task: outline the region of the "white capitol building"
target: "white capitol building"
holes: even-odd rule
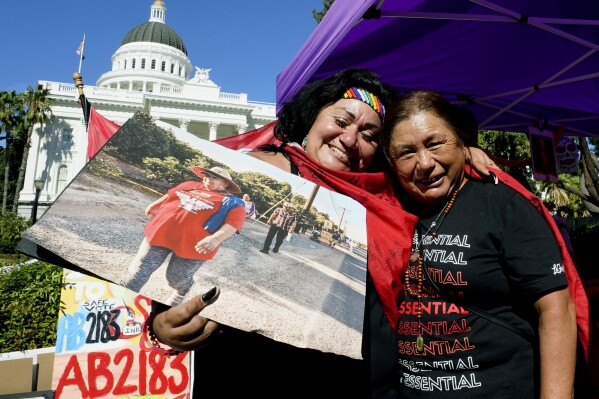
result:
[[[148,113],[156,120],[185,130],[204,139],[213,140],[245,132],[263,126],[275,119],[275,104],[249,101],[246,93],[222,93],[220,87],[209,79],[210,69],[193,67],[182,39],[175,31],[165,23],[166,8],[163,0],[154,0],[151,8],[149,21],[132,28],[125,36],[120,46],[112,56],[112,70],[101,75],[94,86],[84,85],[84,94],[97,112],[121,126],[137,111]],[[74,83],[39,81],[38,83],[51,90],[50,98],[54,100],[51,119],[46,125],[37,127],[33,133],[23,188],[19,197],[19,215],[30,217],[36,192],[34,182],[44,180],[39,199],[38,216],[52,203],[64,188],[77,174],[87,162],[87,134],[82,110],[77,101],[78,91]]]

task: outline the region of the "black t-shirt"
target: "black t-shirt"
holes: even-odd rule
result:
[[[259,398],[263,399],[302,398],[326,399],[335,398],[368,398],[368,374],[365,361],[316,350],[297,347],[276,341],[258,334],[223,326],[223,334],[208,346],[194,351],[194,369],[193,398]]]
[[[536,337],[538,315],[532,305],[541,295],[568,286],[558,246],[548,225],[541,215],[524,197],[505,185],[495,186],[477,181],[470,181],[463,187],[450,211],[441,223],[436,237],[431,237],[432,229],[421,245],[425,258],[426,271],[442,293],[438,293],[424,277],[421,307],[423,311],[421,321],[424,349],[422,353],[417,352],[418,320],[415,313],[418,308],[418,299],[408,295],[400,304],[400,321],[398,328],[399,375],[397,376],[402,398],[436,397],[441,398],[491,397],[496,398],[531,398],[538,395],[538,367]],[[521,334],[517,334],[460,306],[461,302],[474,305],[517,329]],[[437,218],[436,214],[421,221],[420,235],[426,232],[433,221]],[[459,299],[453,302],[447,299],[456,294]],[[412,274],[411,284],[416,285],[416,276]],[[522,336],[533,337],[532,342]]]

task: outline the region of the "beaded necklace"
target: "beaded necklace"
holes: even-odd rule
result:
[[[423,352],[424,348],[424,340],[422,336],[422,327],[421,323],[422,313],[422,302],[421,304],[424,275],[423,273],[424,261],[424,251],[425,247],[422,244],[430,232],[432,237],[436,237],[443,221],[453,206],[459,191],[459,188],[454,191],[452,195],[441,211],[424,234],[418,239],[417,235],[420,230],[421,222],[418,222],[414,237],[412,250],[410,256],[410,261],[404,276],[404,287],[409,295],[418,299],[418,307],[416,311],[418,335],[416,342],[416,347],[418,352]],[[409,274],[410,266],[413,266],[416,265],[416,284],[411,284]],[[435,227],[436,229],[431,232]]]

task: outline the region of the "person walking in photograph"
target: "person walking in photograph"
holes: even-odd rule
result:
[[[273,250],[274,254],[278,252],[280,247],[288,234],[291,234],[295,228],[297,223],[297,216],[288,202],[283,202],[282,207],[275,209],[269,218],[267,223],[270,227],[265,239],[263,247],[260,251],[261,252],[268,255],[273,239],[275,239],[275,242]]]
[[[214,258],[222,242],[241,230],[246,218],[245,208],[243,200],[233,195],[241,192],[240,188],[231,178],[230,174],[222,167],[213,167],[209,169],[194,166],[190,168],[193,173],[202,178],[202,182],[186,181],[169,190],[166,194],[149,205],[145,212],[150,219],[144,230],[144,238],[133,261],[129,266],[120,284],[139,293],[150,277],[163,263],[171,255],[166,272],[166,279],[173,292],[165,302],[169,305],[180,304],[194,283],[193,276],[204,262]]]

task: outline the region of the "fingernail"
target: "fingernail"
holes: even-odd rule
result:
[[[204,294],[202,295],[202,299],[205,303],[206,302],[212,299],[215,295],[217,291],[217,287],[213,287],[213,288]]]

